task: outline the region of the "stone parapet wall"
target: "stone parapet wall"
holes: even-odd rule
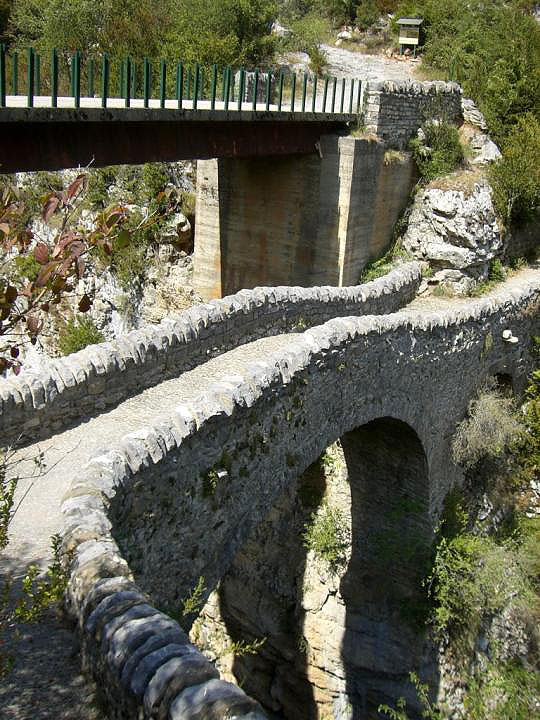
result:
[[[126,398],[194,367],[234,347],[265,336],[293,331],[320,324],[333,317],[348,315],[381,314],[395,311],[413,298],[421,280],[420,266],[409,262],[383,278],[355,287],[318,287],[314,288],[286,287],[256,288],[191,308],[152,327],[131,332],[118,340],[90,346],[79,352],[52,362],[49,368],[39,373],[24,373],[17,377],[0,380],[0,431],[4,445],[14,442],[19,438],[34,440],[51,435],[75,421],[101,412],[116,405]]]
[[[398,83],[390,81],[383,82],[369,82],[364,93],[363,102],[365,131],[377,135],[389,146],[400,149],[406,149],[410,140],[425,120],[430,117],[446,117],[454,121],[462,120],[462,91],[458,84],[439,81],[429,82],[406,82]]]
[[[332,319],[292,340],[289,350],[245,369],[242,377],[225,378],[188,407],[181,405],[154,425],[125,437],[114,450],[92,460],[74,481],[64,503],[64,550],[73,552],[67,602],[79,625],[84,660],[107,698],[113,718],[154,717],[172,720],[203,717],[261,719],[262,711],[241,690],[218,679],[212,667],[188,641],[177,623],[155,608],[176,608],[203,575],[208,592],[214,588],[251,532],[266,517],[284,488],[310,465],[329,444],[345,433],[377,418],[392,417],[411,425],[423,446],[429,469],[429,513],[435,527],[447,492],[462,475],[449,460],[451,436],[475,391],[490,374],[506,372],[522,385],[531,366],[531,335],[537,333],[540,296],[540,274],[528,273],[513,280],[488,298],[450,306],[447,311],[425,312],[406,310],[388,316]],[[519,343],[506,343],[502,333],[510,327]],[[139,587],[151,593],[151,601]]]

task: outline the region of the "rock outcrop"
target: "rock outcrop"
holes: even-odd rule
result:
[[[500,229],[493,206],[491,188],[486,181],[480,180],[470,189],[444,189],[435,182],[428,186],[417,195],[403,240],[403,246],[414,258],[428,262],[435,272],[431,281],[449,283],[458,291],[466,291],[472,288],[476,282],[487,279],[491,261],[502,253],[503,244]]]

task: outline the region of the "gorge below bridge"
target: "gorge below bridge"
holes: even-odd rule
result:
[[[48,370],[0,381],[4,437],[48,438],[47,463],[61,462],[31,493],[29,511],[15,518],[13,560],[22,562],[29,536],[42,545],[58,525],[59,498],[63,491],[63,550],[71,554],[68,605],[80,632],[85,668],[95,676],[113,717],[181,719],[266,717],[313,718],[332,712],[335,718],[364,720],[378,703],[409,695],[407,673],[415,669],[438,692],[437,661],[427,636],[407,623],[397,610],[402,602],[416,603],[419,556],[406,548],[429,552],[447,493],[463,480],[463,470],[452,462],[451,442],[457,423],[465,417],[468,404],[488,377],[499,376],[521,391],[532,365],[531,336],[538,332],[539,271],[524,270],[482,299],[432,303],[413,299],[421,278],[420,268],[412,262],[371,283],[354,287],[258,288],[194,307],[157,325],[52,362]],[[296,561],[299,539],[284,535],[285,553],[262,558],[271,581],[260,609],[249,606],[257,595],[257,576],[238,575],[241,549],[258,543],[257,529],[274,517],[284,494],[293,492],[293,507],[302,501],[293,490],[329,445],[340,439],[346,462],[350,489],[350,544],[347,565],[323,603],[312,602],[314,587],[303,587],[296,607],[282,609],[291,625],[286,632],[275,616],[286,552]],[[244,614],[234,616],[233,638],[240,618],[245,620],[244,636],[268,638],[251,665],[240,663],[242,688],[223,679],[171,616],[203,577],[206,598],[217,587],[225,622],[228,599],[222,592],[236,571]],[[313,641],[307,652],[279,655],[276,636],[285,633]],[[377,548],[382,535],[396,538],[401,551],[380,565]],[[32,503],[40,517],[39,530],[32,528]],[[507,342],[508,328],[517,342]]]

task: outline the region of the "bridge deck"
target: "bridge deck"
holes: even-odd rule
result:
[[[237,102],[230,102],[227,111],[222,101],[216,102],[213,110],[209,100],[199,100],[195,110],[192,101],[184,100],[180,109],[176,100],[166,100],[163,109],[158,99],[151,99],[146,109],[142,99],[132,99],[128,108],[122,98],[108,98],[106,108],[101,107],[101,98],[82,97],[76,109],[73,97],[58,97],[58,108],[51,107],[51,97],[35,96],[34,107],[27,107],[26,96],[6,97],[6,107],[0,110],[0,132],[3,140],[0,155],[0,174],[20,171],[47,170],[84,166],[91,162],[94,167],[117,164],[138,164],[148,162],[220,157],[242,157],[315,152],[317,142],[323,134],[344,132],[357,118],[356,113],[322,112],[322,98],[317,98],[315,112],[291,111],[290,105],[276,106],[258,102],[255,111],[251,102],[243,102],[240,110]]]

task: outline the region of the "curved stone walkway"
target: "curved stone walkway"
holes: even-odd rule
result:
[[[21,451],[19,470],[22,476],[33,474],[32,458],[42,451],[49,471],[34,482],[30,479],[21,480],[18,489],[18,499],[27,493],[11,524],[10,543],[1,558],[0,572],[3,576],[10,571],[16,580],[23,575],[28,564],[33,563],[45,568],[50,560],[50,537],[61,530],[62,520],[60,512],[61,501],[72,480],[90,458],[109,448],[120,437],[152,422],[181,403],[188,403],[214,382],[227,375],[243,375],[243,368],[277,351],[284,350],[297,335],[287,334],[260,339],[223,354],[174,379],[169,380],[128,399],[113,409]],[[40,624],[19,627],[20,638],[17,643],[16,632],[12,629],[6,641],[16,659],[14,670],[0,685],[0,717],[5,720],[92,720],[103,717],[94,705],[92,692],[81,675],[74,637],[51,610]]]

